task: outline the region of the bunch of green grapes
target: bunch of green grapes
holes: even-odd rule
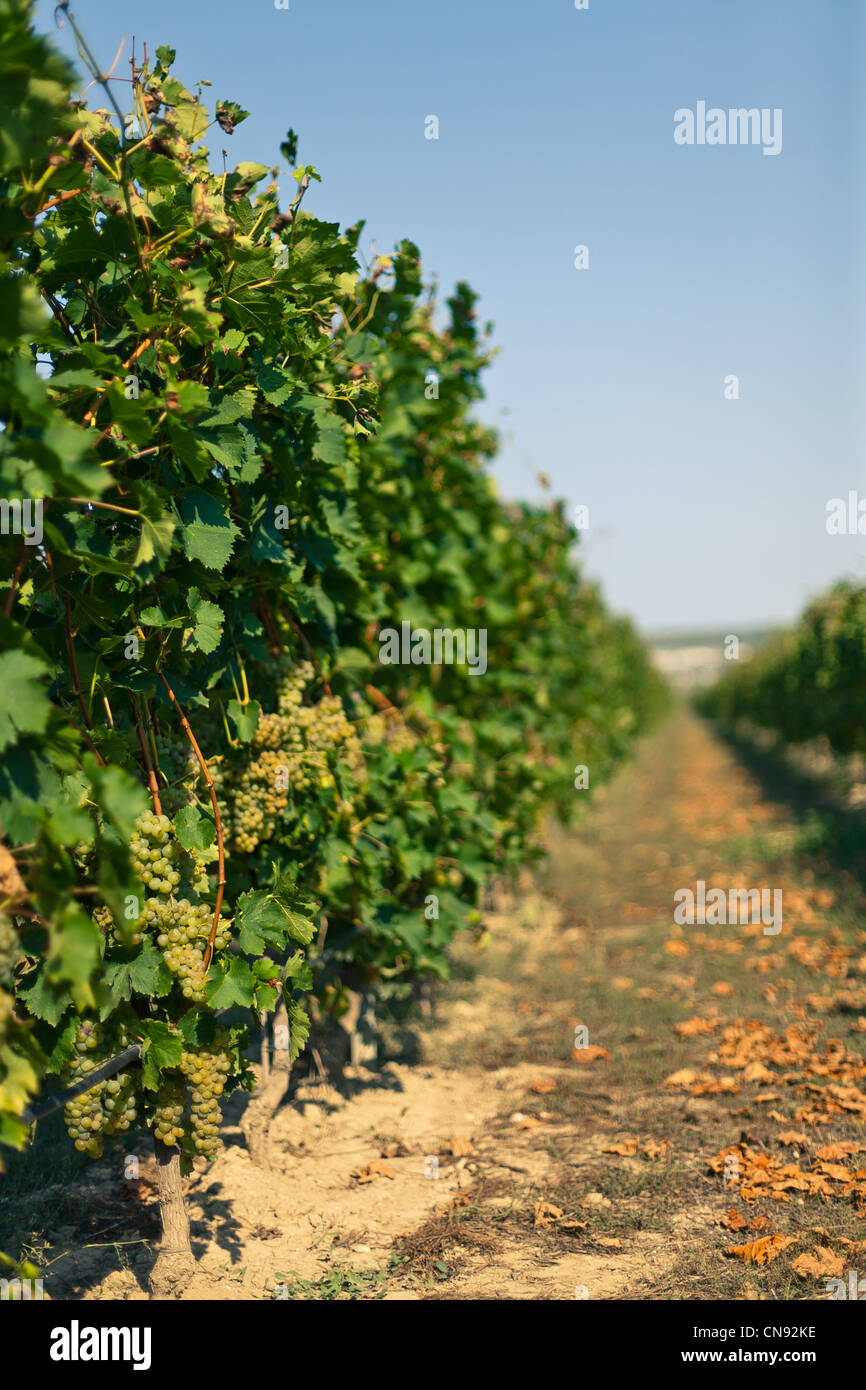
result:
[[[156,1138],[168,1146],[172,1146],[182,1141],[186,1134],[185,1123],[186,1097],[184,1085],[180,1079],[172,1077],[164,1081],[157,1094],[154,1106],[153,1127]]]
[[[136,821],[130,842],[130,849],[135,870],[142,883],[154,893],[164,893],[170,895],[181,882],[181,873],[178,864],[180,847],[172,835],[172,824],[169,817],[145,811]]]
[[[225,1034],[220,1031],[210,1045],[184,1051],[181,1067],[190,1089],[190,1122],[193,1148],[205,1157],[213,1157],[219,1150],[220,1097],[231,1068],[231,1058],[226,1046]]]
[[[211,1045],[186,1048],[183,1052],[180,1070],[183,1075],[167,1078],[157,1094],[154,1110],[154,1130],[156,1137],[169,1146],[191,1146],[195,1153],[208,1158],[214,1157],[219,1150],[220,1097],[231,1068],[231,1057],[225,1033],[220,1029]]]
[[[237,788],[231,798],[231,813],[234,845],[240,852],[252,852],[259,842],[270,838],[289,807],[288,785],[296,764],[290,753],[266,749],[259,758],[247,764],[241,771],[237,780]]]
[[[140,930],[136,927],[123,933],[119,929],[110,908],[106,905],[101,905],[93,910],[93,917],[103,934],[113,945],[126,946],[135,946],[140,944],[143,938]]]
[[[194,903],[186,898],[180,900],[155,898],[147,898],[142,913],[142,924],[156,932],[156,941],[170,970],[179,980],[184,997],[196,1002],[205,1002],[204,986],[206,977],[204,959],[212,922],[212,912],[206,904]],[[219,952],[228,946],[230,938],[228,926],[221,917],[214,940],[214,949]]]
[[[148,811],[137,818],[130,843],[133,866],[146,892],[133,935],[120,933],[108,906],[96,907],[94,917],[111,944],[138,944],[146,937],[157,945],[184,998],[193,1003],[205,1003],[205,958],[212,925],[212,909],[197,897],[196,886],[205,874],[202,858],[179,844],[170,817]],[[156,1134],[164,1143],[173,1144],[187,1138],[197,1153],[210,1154],[216,1151],[219,1113],[218,1099],[231,1064],[225,1045],[183,1054],[184,1069],[196,1074],[188,1122],[184,1079],[170,1076],[158,1092],[151,1115]],[[104,1138],[126,1131],[136,1120],[136,1096],[141,1082],[137,1072],[127,1072],[100,1083],[66,1105],[66,1125],[77,1147],[97,1158],[102,1152]],[[71,1085],[86,1078],[102,1061],[128,1045],[129,1038],[123,1024],[115,1023],[109,1039],[108,1030],[97,1023],[81,1022],[74,1036],[74,1056],[65,1069],[64,1084]],[[220,918],[214,938],[214,951],[224,951],[230,943],[230,923]],[[0,952],[5,940],[0,922]]]
[[[304,690],[315,677],[313,665],[307,661],[286,668],[277,693],[277,711],[261,714],[252,745],[254,755],[230,782],[226,778],[225,793],[232,847],[247,854],[278,832],[283,840],[292,829],[295,839],[311,839],[303,820],[303,800],[334,791],[338,801],[337,814],[344,814],[347,804],[336,792],[337,783],[333,769],[334,760],[353,774],[362,764],[360,740],[338,697],[329,696],[304,704]]]
[[[137,819],[131,842],[131,849],[137,874],[150,893],[141,909],[137,939],[141,941],[141,931],[152,933],[170,970],[179,980],[183,996],[193,1002],[205,1002],[204,986],[206,975],[204,962],[212,921],[212,910],[205,904],[195,900],[195,885],[201,882],[204,871],[200,856],[183,848],[175,838],[171,821],[167,816],[146,812]],[[219,951],[229,946],[230,932],[227,923],[220,919],[214,941],[214,950]],[[193,896],[176,897],[174,892],[183,885]]]
[[[97,1158],[102,1155],[104,1139],[127,1131],[137,1120],[137,1095],[139,1079],[136,1073],[129,1071],[100,1083],[67,1103],[64,1109],[66,1127],[78,1150]],[[120,1025],[110,1032],[97,1023],[86,1021],[79,1024],[73,1039],[74,1054],[62,1072],[63,1086],[71,1086],[82,1080],[117,1051],[129,1046],[130,1038],[125,1026]]]
[[[159,743],[159,766],[164,779],[160,789],[160,797],[163,807],[173,815],[180,809],[192,801],[201,769],[187,738],[181,735],[162,734]]]
[[[206,887],[206,874],[203,859],[197,851],[185,849],[177,840],[171,820],[168,816],[146,812],[137,818],[130,843],[134,866],[141,881],[152,893],[171,896],[177,888],[193,891]]]
[[[174,927],[191,925],[186,911],[193,905],[185,898],[180,905],[183,911],[176,911],[175,892],[180,889],[195,894],[196,888],[206,886],[206,876],[202,859],[197,853],[185,850],[175,838],[171,820],[166,816],[147,812],[138,817],[130,841],[130,849],[136,875],[153,896],[148,897],[133,930],[120,931],[109,907],[103,904],[94,910],[93,917],[111,944],[123,946],[139,945],[143,939],[142,928],[149,927],[168,933]],[[168,914],[167,925],[162,929],[163,914]],[[172,944],[177,943],[178,937],[171,937]],[[170,960],[169,967],[176,971]]]

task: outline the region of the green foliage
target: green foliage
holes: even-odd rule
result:
[[[732,721],[744,718],[764,728],[773,729],[789,742],[802,742],[823,736],[838,753],[866,755],[866,586],[842,581],[808,607],[794,628],[761,648],[750,660],[728,672],[723,679],[702,695],[699,705],[706,713]]]
[[[0,546],[0,823],[9,862],[0,910],[13,935],[0,992],[0,1140],[22,1142],[21,1116],[45,1071],[79,1077],[125,1039],[144,1044],[140,1072],[96,1087],[67,1114],[78,1147],[98,1154],[104,1138],[141,1122],[189,1155],[214,1153],[221,1092],[250,1081],[241,1057],[248,1026],[282,1002],[294,1057],[307,1039],[306,993],[330,1000],[355,983],[394,989],[424,970],[444,975],[454,932],[479,925],[484,886],[537,854],[542,816],[574,811],[573,763],[603,776],[654,714],[662,695],[635,634],[580,577],[563,508],[502,503],[484,469],[496,441],[472,416],[490,354],[468,286],[458,285],[441,324],[411,242],[362,270],[358,226],[343,232],[301,206],[318,172],[301,165],[293,204],[282,212],[265,164],[214,173],[203,138],[216,124],[219,144],[248,113],[226,100],[212,113],[173,76],[174,51],[164,46],[124,95],[127,112],[71,104],[67,67],[30,29],[26,0],[1,0],[0,78],[17,99],[0,121],[0,420],[0,495],[35,520],[28,535],[5,527]],[[381,664],[379,632],[402,626],[487,632],[489,667]],[[294,164],[298,140],[290,131],[281,153]]]

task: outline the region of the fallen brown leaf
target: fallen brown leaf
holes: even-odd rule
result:
[[[821,1161],[838,1161],[856,1153],[866,1152],[866,1146],[851,1142],[831,1144],[824,1146],[816,1152],[815,1159]]]
[[[462,1157],[470,1155],[475,1152],[473,1140],[459,1137],[453,1137],[445,1142],[441,1151],[442,1155],[457,1157]]]
[[[545,1227],[553,1224],[561,1219],[563,1215],[563,1209],[544,1201],[537,1201],[534,1208],[534,1227]]]
[[[844,1268],[844,1260],[842,1256],[838,1256],[828,1247],[818,1246],[812,1254],[804,1253],[795,1258],[791,1263],[792,1270],[800,1277],[824,1278],[841,1276]]]
[[[778,1234],[767,1236],[740,1246],[731,1246],[724,1248],[723,1255],[739,1259],[746,1263],[756,1263],[760,1265],[764,1265],[777,1258],[791,1245],[796,1243],[794,1238]]]
[[[725,1216],[718,1218],[716,1224],[732,1231],[740,1231],[746,1229],[749,1223],[743,1214],[739,1212],[734,1208],[731,1208]]]
[[[690,1019],[672,1026],[672,1030],[681,1038],[711,1034],[716,1031],[719,1025],[719,1020],[715,1018],[707,1019],[696,1016]]]
[[[606,1059],[610,1058],[611,1054],[607,1049],[597,1046],[589,1046],[584,1048],[574,1049],[572,1055],[574,1060],[579,1062],[584,1063],[599,1059]]]
[[[817,1171],[836,1181],[844,1182],[848,1182],[852,1180],[853,1175],[847,1168],[840,1164],[823,1162],[816,1165],[816,1171]]]
[[[557,1082],[554,1078],[546,1077],[540,1077],[531,1084],[531,1090],[537,1094],[548,1094],[554,1092],[557,1086]]]
[[[394,1170],[384,1163],[375,1160],[352,1171],[350,1177],[356,1179],[359,1184],[372,1182],[378,1177],[385,1177],[391,1179],[395,1177]]]

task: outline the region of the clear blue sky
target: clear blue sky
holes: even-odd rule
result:
[[[740,625],[793,618],[807,597],[844,573],[866,576],[866,537],[828,537],[824,503],[866,483],[864,460],[864,98],[866,10],[860,0],[594,0],[584,12],[567,0],[292,0],[286,12],[267,0],[80,0],[72,7],[102,62],[109,64],[123,35],[177,48],[176,73],[189,85],[211,78],[210,97],[237,100],[253,114],[225,143],[232,161],[279,162],[278,147],[290,125],[300,134],[299,159],[316,165],[325,181],[307,196],[311,211],[346,225],[362,217],[378,252],[409,235],[445,291],[459,278],[475,286],[501,352],[490,371],[483,415],[505,435],[495,473],[505,495],[538,497],[537,473],[547,473],[556,493],[591,508],[585,560],[615,607],[631,612],[647,628]],[[715,107],[783,108],[783,148],[775,158],[752,146],[679,146],[673,141],[674,111],[702,100]],[[729,372],[740,376],[740,400],[725,401],[722,381]],[[590,246],[590,270],[573,269],[577,243]],[[439,141],[424,139],[424,118],[439,116]],[[40,27],[53,30],[52,4],[39,4]]]

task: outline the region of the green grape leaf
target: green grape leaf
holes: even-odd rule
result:
[[[47,673],[47,666],[38,658],[21,650],[12,650],[0,655],[0,751],[13,744],[22,733],[41,733],[45,728],[50,711],[50,706],[45,696],[43,679]]]
[[[281,898],[264,890],[255,890],[243,895],[237,904],[238,943],[245,954],[260,955],[266,945],[282,946],[287,938],[306,946],[312,941],[316,930],[316,923],[304,910],[308,901],[294,892]]]
[[[142,515],[140,538],[134,561],[135,568],[147,565],[156,558],[164,561],[170,557],[175,526],[173,517],[165,512],[156,512],[154,515]]]
[[[46,966],[41,967],[28,973],[16,989],[16,994],[26,1005],[29,1014],[53,1026],[57,1025],[72,1003],[72,997],[67,985],[49,978]]]
[[[313,972],[311,967],[302,952],[298,950],[283,967],[283,974],[284,988],[290,984],[292,989],[301,992],[309,990],[313,984]]]
[[[221,608],[209,600],[202,597],[199,589],[195,587],[189,590],[188,599],[189,609],[195,620],[191,641],[191,650],[198,650],[206,654],[212,653],[220,644],[225,616]]]
[[[203,1009],[197,1008],[191,1008],[184,1013],[178,1024],[179,1030],[185,1042],[190,1046],[207,1045],[212,1041],[216,1030],[216,1024],[213,1014]]]
[[[208,569],[222,571],[228,562],[237,537],[240,533],[238,527],[229,518],[215,498],[196,491],[187,495],[182,504],[184,546],[187,557],[191,560],[198,560]]]
[[[206,989],[207,1002],[212,1009],[222,1009],[234,1006],[249,1007],[253,1005],[255,997],[255,979],[247,962],[235,956],[231,961],[226,971],[220,965],[212,966]]]
[[[258,701],[252,700],[245,706],[236,700],[231,700],[227,707],[227,713],[241,742],[248,743],[254,736],[257,730],[262,710]]]
[[[0,1108],[21,1114],[26,1108],[30,1098],[38,1090],[38,1075],[31,1060],[14,1047],[5,1042],[0,1044]]]
[[[165,1022],[155,1019],[146,1019],[140,1024],[144,1038],[142,1056],[142,1076],[144,1087],[155,1091],[161,1083],[161,1072],[166,1069],[172,1069],[180,1066],[183,1050],[181,1037]]]
[[[257,1012],[271,1012],[280,996],[279,986],[260,981],[256,983],[254,1001],[254,1005]]]
[[[310,1021],[308,1013],[300,1003],[284,991],[284,999],[288,1018],[289,1040],[289,1062],[295,1061],[306,1045],[310,1032]]]
[[[216,839],[216,828],[213,819],[201,811],[198,806],[188,805],[181,808],[175,817],[174,828],[178,841],[184,849],[202,851],[210,847]]]
[[[102,1018],[108,1017],[115,1009],[117,1002],[130,999],[133,994],[157,998],[167,995],[172,987],[173,978],[160,950],[152,941],[145,939],[133,952],[106,959],[103,979],[110,996],[103,1009]]]

